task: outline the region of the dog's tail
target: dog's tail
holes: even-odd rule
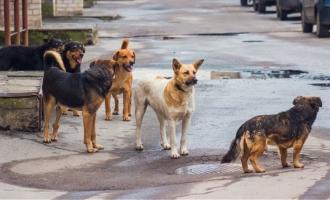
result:
[[[46,51],[43,57],[44,59],[44,70],[47,70],[52,67],[57,67],[62,70],[65,71],[66,71],[65,66],[62,59],[61,55],[58,52],[51,50],[47,51]]]
[[[129,40],[128,39],[124,39],[122,43],[121,49],[127,49],[128,48]]]
[[[241,145],[241,141],[244,134],[244,125],[242,125],[238,130],[235,138],[232,142],[230,146],[230,148],[224,157],[222,158],[221,163],[227,163],[231,162],[237,158],[239,156],[242,149]]]

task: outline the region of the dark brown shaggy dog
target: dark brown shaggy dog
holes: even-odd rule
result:
[[[55,52],[49,51],[44,55],[45,71],[42,88],[44,103],[44,142],[49,143],[49,142],[58,140],[58,135],[59,121],[62,114],[62,106],[82,111],[84,128],[84,142],[89,153],[95,152],[103,148],[103,146],[96,143],[95,122],[96,124],[96,113],[110,89],[112,84],[112,80],[114,72],[114,68],[118,65],[116,61],[110,60],[103,63],[99,63],[97,67],[87,70],[82,73],[68,73],[63,70],[63,63],[59,54]],[[56,104],[56,119],[53,125],[53,133],[49,136],[48,130],[50,115]]]
[[[293,103],[294,107],[285,112],[274,115],[263,115],[255,117],[249,120],[242,125],[237,132],[235,139],[232,142],[229,150],[223,158],[221,162],[226,163],[230,162],[236,159],[242,150],[241,160],[244,173],[248,173],[253,172],[248,167],[248,160],[250,160],[253,167],[256,172],[265,172],[265,169],[260,166],[257,160],[263,153],[266,149],[267,144],[273,144],[278,146],[282,165],[284,167],[289,167],[287,160],[287,149],[293,147],[293,166],[296,168],[301,168],[305,166],[300,161],[300,153],[305,142],[310,132],[320,107],[322,107],[322,100],[318,97],[305,97],[299,96],[294,99]]]

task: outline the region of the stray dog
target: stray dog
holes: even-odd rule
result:
[[[71,108],[82,111],[84,128],[84,142],[89,153],[97,152],[99,150],[103,149],[103,146],[96,143],[96,135],[95,131],[96,113],[110,89],[112,84],[112,79],[114,72],[114,68],[118,65],[116,61],[110,60],[106,62],[98,64],[98,66],[85,71],[82,73],[67,73],[60,55],[52,50],[45,53],[44,59],[45,67],[46,67],[43,82],[42,88],[44,103],[44,142],[47,143],[58,140],[58,135],[59,121],[62,114],[62,106]],[[49,136],[48,130],[50,115],[56,104],[56,118],[53,127],[53,133]]]
[[[143,150],[143,145],[141,139],[141,128],[143,117],[148,105],[150,105],[156,113],[160,124],[161,147],[166,150],[171,149],[171,158],[178,158],[182,155],[188,155],[187,143],[186,138],[187,130],[190,124],[192,114],[194,110],[194,85],[197,84],[196,74],[199,68],[202,64],[204,60],[199,60],[192,64],[181,64],[177,59],[173,59],[172,68],[173,66],[174,76],[171,80],[161,79],[157,79],[140,81],[134,91],[136,127],[136,150]],[[180,155],[178,152],[176,146],[176,121],[182,121],[182,132],[180,146]],[[170,133],[170,144],[169,146],[166,136],[165,127],[166,121],[168,125]]]
[[[64,49],[62,53],[62,58],[66,71],[66,72],[73,73],[80,73],[81,71],[81,66],[82,60],[85,52],[85,48],[84,45],[78,42],[74,41],[69,41],[71,42],[66,43],[64,47]],[[80,116],[80,112],[75,110],[73,110],[73,116]],[[66,114],[68,109],[62,107],[62,110],[63,114]]]
[[[118,115],[119,111],[119,102],[118,95],[123,92],[123,121],[130,121],[129,116],[131,116],[131,110],[132,88],[133,75],[132,74],[133,66],[135,63],[135,52],[131,49],[128,48],[129,41],[125,39],[122,43],[121,49],[116,52],[113,56],[113,60],[118,61],[119,67],[115,72],[113,83],[111,89],[109,93],[105,99],[105,105],[106,115],[105,120],[112,120],[113,114]],[[115,101],[115,108],[113,113],[111,111],[111,107],[110,102],[111,100],[111,96],[113,96]],[[98,62],[98,60],[91,62],[91,66]]]
[[[62,58],[67,72],[74,73],[81,72],[81,65],[83,57],[85,52],[85,48],[83,44],[82,44],[78,42],[72,41],[65,44],[64,49],[62,54]]]
[[[290,166],[287,162],[287,149],[293,146],[293,166],[296,168],[303,168],[304,166],[300,161],[300,153],[305,142],[310,132],[320,107],[322,107],[322,100],[318,97],[305,97],[299,96],[294,99],[292,108],[287,111],[272,115],[263,115],[252,118],[243,124],[238,130],[235,138],[232,142],[229,151],[223,158],[221,162],[226,163],[230,162],[237,158],[242,150],[241,160],[244,173],[250,173],[253,171],[248,168],[248,160],[250,160],[253,167],[256,172],[259,173],[265,172],[265,169],[260,166],[257,160],[263,153],[267,147],[267,144],[273,144],[278,146],[282,165],[284,168]]]
[[[43,64],[43,57],[44,53],[48,50],[52,50],[60,52],[63,50],[64,43],[60,40],[56,39],[50,39],[49,41],[45,39],[45,44],[36,47],[16,46],[11,46],[0,49],[0,71],[9,71],[7,70],[17,71],[21,70],[28,71],[35,71],[44,69]]]

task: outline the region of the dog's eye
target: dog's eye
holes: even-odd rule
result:
[[[189,75],[189,71],[185,71],[187,72],[184,72],[184,74]]]

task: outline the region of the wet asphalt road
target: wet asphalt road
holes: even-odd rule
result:
[[[238,163],[220,167],[218,163],[238,128],[243,122],[255,115],[276,113],[291,108],[293,98],[299,95],[321,96],[324,105],[319,114],[314,130],[318,137],[329,139],[326,135],[330,127],[329,87],[313,86],[328,84],[330,79],[329,65],[330,61],[330,39],[317,39],[313,34],[301,34],[299,14],[285,22],[276,21],[273,11],[263,16],[251,12],[252,8],[241,8],[235,0],[180,1],[139,0],[135,1],[100,1],[95,7],[85,10],[85,16],[102,15],[121,15],[121,20],[109,21],[92,18],[66,19],[64,23],[77,23],[96,26],[99,30],[100,39],[97,45],[88,47],[84,61],[87,67],[89,61],[98,57],[109,57],[119,46],[124,37],[130,37],[130,46],[136,50],[137,60],[134,71],[134,83],[144,78],[159,75],[172,76],[171,61],[175,56],[187,64],[201,58],[206,59],[199,73],[199,82],[196,88],[196,108],[188,136],[190,155],[178,160],[170,160],[168,151],[162,151],[159,144],[158,120],[152,110],[148,109],[143,126],[143,139],[145,150],[141,152],[134,152],[134,132],[135,128],[134,115],[131,122],[121,122],[121,116],[116,116],[112,122],[105,122],[103,105],[98,113],[97,127],[98,131],[97,137],[99,142],[105,146],[105,151],[92,155],[86,155],[82,140],[81,120],[70,115],[63,117],[59,142],[48,145],[41,144],[41,134],[3,133],[1,142],[1,182],[29,188],[37,188],[53,190],[57,199],[72,198],[86,199],[95,197],[110,198],[166,198],[183,197],[194,192],[189,190],[195,184],[212,179],[230,179],[233,183],[241,179],[240,168]],[[315,152],[313,148],[305,150],[303,157],[305,164],[316,167],[319,161],[330,163],[325,158],[330,148],[326,145],[323,152]],[[292,169],[280,170],[276,154],[272,151],[264,157],[265,166],[270,170],[267,175],[278,176],[282,173],[294,171]],[[211,80],[209,74],[213,71],[239,71],[243,78],[239,79]],[[327,194],[323,188],[328,184],[325,179],[308,192],[299,195],[309,197],[319,189],[325,198]],[[308,72],[286,78],[274,78],[275,74],[284,72],[282,70],[300,70]],[[46,190],[44,196],[49,197]],[[291,198],[298,196],[284,196]]]

